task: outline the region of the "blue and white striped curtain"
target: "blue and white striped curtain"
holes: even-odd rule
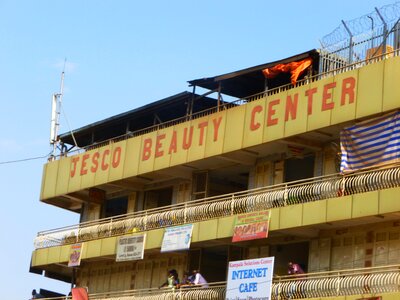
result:
[[[397,111],[374,119],[364,121],[355,125],[343,129],[340,134],[341,142],[341,172],[348,172],[372,166],[381,165],[399,161],[400,155],[400,112]]]

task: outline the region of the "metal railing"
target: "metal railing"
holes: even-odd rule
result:
[[[400,169],[398,164],[379,168],[374,168],[350,174],[336,174],[306,179],[234,193],[190,201],[183,203],[92,221],[56,229],[39,232],[33,244],[36,249],[69,244],[108,237],[191,223],[256,211],[266,210],[272,208],[321,200],[400,186]]]
[[[400,292],[400,265],[392,265],[394,266],[377,267],[347,270],[342,270],[318,273],[313,273],[297,275],[283,276],[275,279],[272,286],[272,299],[276,300],[285,299],[317,298],[320,297],[332,297],[352,295],[379,294],[383,293]]]
[[[146,128],[124,134],[120,136],[104,141],[64,153],[58,156],[61,158],[66,155],[71,155],[104,146],[112,142],[120,141],[135,136],[141,135],[215,113],[219,111],[242,105],[255,100],[310,83],[319,79],[336,75],[351,70],[359,68],[373,62],[375,62],[399,55],[400,39],[400,2],[379,8],[375,8],[373,12],[356,19],[351,20],[346,22],[344,21],[331,33],[322,38],[321,43],[318,74],[299,81],[296,85],[289,84],[272,89],[263,92],[238,99],[232,102],[222,102],[216,107],[185,116]]]
[[[399,49],[395,46],[389,46],[399,44],[395,39],[400,39],[398,29],[391,31],[386,37],[382,33],[375,36],[376,43],[377,47],[369,48],[370,42],[369,38],[350,47],[357,47],[359,54],[356,59],[350,62],[345,58],[345,54],[349,51],[349,47],[344,46],[338,50],[332,51],[320,50],[320,73],[298,81],[295,85],[291,84],[284,85],[259,93],[238,99],[231,102],[223,102],[218,106],[175,119],[171,120],[145,128],[123,134],[101,142],[95,143],[85,147],[75,148],[65,153],[52,157],[52,159],[62,159],[63,157],[75,155],[91,150],[99,148],[117,142],[156,131],[213,114],[217,112],[233,108],[254,101],[302,86],[309,84],[316,81],[362,67],[368,64],[376,62],[399,55]],[[382,50],[378,44],[383,38],[386,42],[385,50]],[[373,51],[368,54],[368,50]]]
[[[356,295],[380,295],[386,293],[391,293],[400,292],[400,265],[394,265],[390,266],[359,269],[334,271],[274,277],[271,290],[271,300],[296,299],[345,296]],[[198,300],[202,299],[213,300],[224,300],[226,291],[226,282],[210,283],[208,288],[196,287],[185,287],[178,289],[146,289],[90,294],[89,298],[93,300],[159,300],[163,299],[176,300]],[[71,299],[70,297],[67,298],[48,298],[48,300]]]

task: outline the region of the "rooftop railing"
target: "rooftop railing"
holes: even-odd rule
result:
[[[271,289],[271,300],[296,299],[300,299],[357,295],[373,295],[377,296],[387,293],[393,293],[400,292],[400,265],[394,265],[390,266],[358,269],[303,274],[278,277],[274,277]],[[202,299],[215,300],[224,300],[226,291],[226,282],[210,283],[208,288],[198,287],[183,287],[179,289],[147,289],[91,294],[88,297],[93,300],[157,300],[161,299],[180,300],[184,299],[189,300],[198,300]],[[54,300],[62,298],[50,298]]]
[[[299,81],[295,85],[289,84],[267,90],[263,92],[238,99],[232,102],[218,102],[218,106],[186,116],[132,132],[104,141],[70,151],[58,156],[61,158],[66,155],[71,155],[106,145],[110,143],[126,139],[135,136],[141,135],[190,120],[199,118],[216,112],[234,107],[252,101],[316,81],[322,78],[328,77],[365,66],[365,65],[399,55],[400,41],[400,1],[380,8],[375,8],[372,12],[360,17],[346,22],[342,20],[340,25],[332,32],[324,37],[320,40],[321,46],[319,58],[319,65],[318,74],[311,76]],[[56,159],[52,155],[51,159]]]
[[[392,31],[386,36],[385,41],[386,41],[384,51],[383,49],[382,40],[385,34],[381,33],[374,37],[376,47],[371,48],[370,38],[357,43],[357,45],[348,46],[344,46],[338,50],[332,51],[320,50],[320,59],[319,57],[320,73],[298,81],[295,85],[291,84],[287,84],[252,95],[235,100],[231,102],[221,102],[218,106],[158,124],[142,129],[134,131],[130,131],[122,135],[114,137],[108,140],[94,143],[85,147],[73,148],[67,152],[61,154],[56,157],[52,155],[51,159],[61,158],[66,156],[70,156],[101,147],[133,137],[142,135],[179,124],[188,121],[197,119],[221,111],[242,105],[298,87],[306,85],[324,78],[329,77],[362,67],[368,64],[399,55],[399,49],[390,46],[390,44],[400,44],[400,42],[395,41],[395,38],[400,39],[397,29]],[[352,53],[359,53],[356,59],[349,61],[344,55],[351,50],[347,48],[352,48],[356,46],[357,51],[352,50]]]
[[[107,218],[78,224],[61,228],[39,232],[33,244],[36,249],[75,243],[138,232],[208,220],[250,212],[265,210],[273,208],[321,200],[400,186],[400,169],[398,164],[379,168],[374,168],[350,174],[336,174],[312,178],[228,194],[196,200],[188,201],[183,203]]]

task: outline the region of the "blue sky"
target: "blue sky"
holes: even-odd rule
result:
[[[75,1],[34,1],[0,0],[0,34],[1,38],[0,57],[0,180],[3,211],[0,223],[2,231],[0,251],[2,296],[6,299],[28,299],[33,288],[43,288],[67,293],[69,286],[29,272],[30,255],[33,249],[33,240],[38,231],[55,228],[78,223],[78,215],[67,212],[39,201],[42,168],[46,158],[9,164],[3,162],[47,155],[50,151],[49,141],[51,95],[59,90],[61,72],[66,57],[65,91],[63,101],[64,114],[61,119],[61,132],[69,131],[68,122],[73,129],[190,89],[186,81],[221,74],[288,57],[320,46],[319,39],[333,31],[342,21],[359,17],[394,1],[364,0],[338,0],[331,2],[305,0],[301,1],[234,0],[170,1]]]

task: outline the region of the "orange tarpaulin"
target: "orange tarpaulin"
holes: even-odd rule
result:
[[[72,300],[88,300],[88,296],[87,289],[82,287],[78,287],[76,288],[72,288]]]
[[[279,64],[273,67],[262,70],[263,73],[266,78],[272,78],[283,72],[290,72],[291,74],[291,82],[293,85],[296,84],[298,78],[303,71],[309,67],[312,63],[312,59],[311,58],[307,58],[305,59],[297,62],[293,62],[285,64]]]

